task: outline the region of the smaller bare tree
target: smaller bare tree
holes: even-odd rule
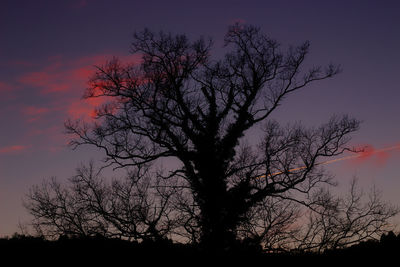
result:
[[[320,253],[328,249],[334,249],[343,248],[370,239],[379,240],[382,234],[394,230],[389,221],[400,211],[397,207],[390,205],[382,200],[380,193],[374,186],[367,195],[357,187],[357,179],[352,179],[348,193],[342,197],[335,196],[325,187],[314,191],[302,199],[298,196],[288,195],[277,198],[266,199],[263,203],[254,208],[249,215],[251,224],[242,225],[238,230],[243,238],[250,238],[264,245],[265,249],[269,251],[314,251]]]
[[[177,216],[172,216],[173,210],[170,203],[170,197],[176,193],[176,187],[163,186],[163,179],[158,175],[150,174],[149,169],[142,166],[132,169],[124,179],[115,179],[108,183],[91,164],[78,168],[76,175],[71,178],[68,186],[63,186],[53,178],[49,181],[44,181],[41,186],[33,186],[30,191],[25,206],[34,218],[32,223],[37,232],[49,238],[55,238],[62,235],[71,236],[92,236],[99,235],[107,237],[116,237],[131,240],[156,240],[166,238],[175,226]]]
[[[316,250],[320,252],[329,249],[343,248],[369,239],[379,240],[382,234],[389,232],[393,228],[390,224],[390,219],[394,217],[399,211],[397,207],[388,204],[383,201],[380,193],[374,186],[367,195],[358,188],[356,179],[353,179],[350,184],[349,191],[343,198],[333,196],[328,190],[321,190],[313,195],[309,206],[310,210],[308,214],[308,222],[303,229],[303,236],[299,239],[298,247],[302,250]]]

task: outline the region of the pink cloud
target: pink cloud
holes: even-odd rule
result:
[[[5,154],[16,153],[21,152],[27,149],[27,147],[22,145],[11,145],[13,146],[8,146],[0,148],[0,154]]]
[[[63,72],[47,71],[39,71],[37,72],[33,72],[27,73],[20,77],[18,82],[24,83],[22,84],[33,86],[41,89],[41,93],[48,94],[46,93],[60,92],[67,91],[69,87],[68,81],[65,80]]]
[[[94,106],[90,105],[88,100],[78,99],[79,100],[72,101],[69,105],[67,109],[67,113],[70,118],[74,120],[79,119],[85,119],[85,120],[93,118],[95,115],[94,110]]]
[[[387,148],[376,149],[371,145],[366,145],[361,147],[363,151],[359,152],[359,155],[349,162],[352,164],[357,165],[365,163],[367,163],[374,167],[384,167],[387,162],[394,154],[389,152],[392,152],[400,150],[400,144],[396,144],[398,145],[391,146],[385,147]]]
[[[43,71],[39,72],[31,72],[26,74],[22,76],[19,80],[22,83],[27,84],[39,87],[48,85],[51,78],[49,74]]]
[[[93,73],[93,67],[90,68],[85,66],[86,67],[82,67],[75,69],[71,70],[71,77],[75,80],[80,80],[84,81],[88,79]]]
[[[80,90],[82,93],[90,76],[95,70],[94,65],[100,65],[113,56],[105,54],[99,54],[101,55],[86,56],[75,59],[65,59],[61,56],[56,56],[49,58],[50,64],[40,70],[26,73],[19,77],[18,81],[23,84],[31,86],[39,89],[41,94],[62,93]]]
[[[28,118],[28,122],[32,122],[36,121],[41,118],[46,114],[50,112],[50,108],[40,107],[29,106],[22,109],[22,113]]]
[[[72,119],[83,119],[87,121],[93,120],[96,116],[97,114],[96,109],[101,107],[101,106],[105,104],[110,103],[110,99],[106,97],[94,97],[96,98],[81,99],[71,102],[68,108],[68,116]]]
[[[85,56],[72,59],[66,59],[60,55],[48,58],[49,64],[41,69],[26,73],[20,76],[18,80],[21,84],[29,86],[39,90],[39,94],[48,97],[53,100],[50,104],[51,109],[42,108],[28,107],[23,110],[24,114],[29,117],[28,121],[34,121],[46,114],[51,110],[55,115],[58,114],[64,117],[60,119],[66,119],[66,115],[72,119],[84,118],[91,120],[96,115],[95,109],[110,100],[103,97],[98,98],[82,99],[85,90],[88,86],[88,82],[91,76],[95,73],[96,69],[94,66],[101,66],[114,57],[110,54],[96,54],[98,55]],[[123,63],[131,63],[136,64],[140,61],[140,57],[136,55],[123,55],[118,57]]]
[[[5,156],[24,153],[33,149],[38,150],[56,152],[64,149],[69,140],[69,136],[65,135],[63,125],[68,118],[75,119],[83,119],[90,122],[96,115],[96,109],[110,101],[110,98],[102,97],[83,99],[84,92],[89,85],[90,78],[96,71],[95,66],[100,66],[112,59],[114,55],[104,53],[80,57],[70,58],[60,55],[47,58],[44,62],[32,64],[28,62],[18,62],[14,65],[22,65],[19,69],[19,76],[11,77],[10,81],[0,81],[0,90],[2,97],[13,98],[20,97],[23,93],[24,99],[13,101],[4,101],[5,105],[1,110],[15,113],[18,118],[18,122],[22,129],[13,137],[18,138],[17,144],[0,144],[0,156]],[[139,56],[127,55],[118,57],[123,63],[138,63]],[[32,144],[32,146],[26,146],[21,144]]]
[[[27,115],[34,116],[41,115],[49,112],[49,110],[48,108],[38,107],[31,106],[24,108],[23,112]]]
[[[92,120],[96,115],[96,109],[109,102],[112,99],[105,97],[94,97],[96,98],[83,99],[79,98],[71,101],[67,109],[68,116],[72,119],[79,119]],[[87,82],[90,76],[94,74],[95,68],[92,66],[97,66],[102,65],[108,60],[112,59],[112,55],[96,55],[92,56],[84,57],[74,60],[73,65],[82,67],[75,68],[70,71],[70,76],[74,80],[78,81],[79,80],[87,86]],[[136,55],[119,56],[118,58],[124,63],[138,64],[140,61],[140,57]],[[85,92],[82,89],[81,93]]]

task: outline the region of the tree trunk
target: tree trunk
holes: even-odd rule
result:
[[[229,199],[224,179],[213,176],[206,180],[205,186],[199,200],[201,212],[201,234],[202,232],[201,240],[202,248],[207,251],[215,253],[227,251],[231,248],[234,243],[236,238],[233,230],[235,225],[229,219]]]
[[[234,233],[231,228],[231,225],[227,224],[227,214],[224,202],[224,200],[220,198],[209,199],[205,204],[202,209],[202,216],[201,223],[202,233],[201,242],[203,249],[212,252],[221,252],[228,251],[233,245],[235,241],[235,237]]]

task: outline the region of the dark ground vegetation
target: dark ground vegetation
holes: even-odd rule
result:
[[[236,249],[225,254],[211,255],[194,246],[174,243],[167,240],[163,241],[138,243],[117,239],[108,239],[100,237],[84,238],[73,238],[61,237],[57,240],[51,241],[42,238],[17,234],[0,239],[0,248],[2,259],[11,258],[16,265],[26,262],[37,263],[76,263],[80,264],[87,263],[110,263],[119,264],[126,263],[130,266],[136,266],[140,263],[146,262],[151,265],[161,263],[173,262],[179,265],[187,263],[194,265],[201,263],[213,262],[217,259],[227,262],[231,261],[276,263],[284,264],[288,263],[305,264],[310,265],[314,264],[338,262],[356,262],[396,258],[400,249],[400,234],[396,235],[392,231],[381,236],[380,240],[368,240],[343,249],[330,250],[320,253],[294,251],[278,253],[266,253],[260,249],[242,244],[238,245]]]

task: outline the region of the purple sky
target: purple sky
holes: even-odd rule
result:
[[[30,219],[22,205],[22,199],[32,185],[54,176],[64,180],[71,176],[80,162],[101,158],[101,154],[90,148],[83,148],[73,151],[67,146],[68,138],[63,132],[63,123],[67,118],[90,117],[91,109],[99,103],[81,100],[88,77],[93,70],[93,65],[100,64],[115,55],[127,61],[135,58],[128,53],[133,31],[147,27],[157,31],[161,29],[178,33],[185,33],[194,38],[203,35],[213,37],[217,54],[222,51],[222,38],[228,26],[237,21],[256,25],[283,45],[298,44],[306,40],[311,41],[311,53],[308,59],[308,64],[322,65],[331,62],[341,64],[344,72],[333,79],[313,85],[291,96],[273,116],[283,122],[300,121],[307,125],[316,125],[328,120],[331,115],[347,113],[363,121],[361,129],[353,138],[353,145],[371,145],[378,149],[400,144],[400,86],[398,81],[400,76],[400,1],[254,1],[250,0],[210,1],[167,1],[77,0],[64,1],[16,0],[2,0],[0,7],[0,123],[1,127],[0,150],[0,236],[9,235],[17,230],[18,221],[25,222]],[[375,154],[362,161],[337,162],[327,167],[335,176],[344,189],[349,179],[356,174],[363,186],[374,184],[382,191],[385,199],[400,206],[400,178],[397,170],[400,159],[400,150],[393,150],[385,153]]]

